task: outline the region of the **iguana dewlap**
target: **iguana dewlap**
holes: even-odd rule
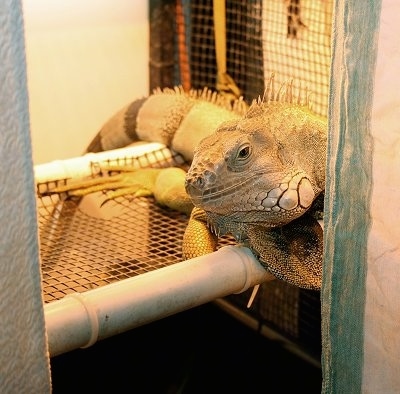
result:
[[[317,197],[325,190],[326,121],[312,113],[307,106],[281,101],[264,102],[260,100],[254,102],[243,118],[223,123],[212,135],[202,140],[195,150],[193,161],[186,177],[186,189],[196,207],[203,210],[209,226],[217,236],[230,233],[239,241],[244,241],[259,257],[262,264],[277,277],[299,286],[312,289],[320,289],[322,270],[322,230],[314,218],[307,214]]]

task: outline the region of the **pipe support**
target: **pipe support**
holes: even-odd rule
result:
[[[255,285],[265,281],[275,279],[260,264],[248,248],[241,246],[225,246],[215,252],[104,286],[82,293],[73,293],[57,301],[46,304],[44,308],[50,356],[55,356],[78,348],[91,346],[97,341],[127,331],[131,329],[234,293],[240,293]]]

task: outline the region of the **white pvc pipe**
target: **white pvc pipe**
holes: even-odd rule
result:
[[[49,303],[44,307],[49,350],[51,357],[79,348],[91,346],[97,341],[168,316],[234,293],[240,293],[262,282],[274,279],[260,264],[248,248],[240,246],[226,246],[213,253],[179,263],[82,293],[73,293],[60,300]]]
[[[158,143],[139,143],[128,147],[96,153],[88,153],[82,156],[63,160],[57,160],[47,163],[36,165],[34,168],[36,183],[41,183],[58,180],[73,178],[78,178],[92,175],[91,163],[100,163],[107,160],[113,160],[136,157],[146,156],[146,165],[152,164],[172,158],[171,152],[165,145]]]

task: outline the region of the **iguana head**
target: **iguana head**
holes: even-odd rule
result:
[[[272,227],[284,225],[297,218],[309,209],[317,195],[322,191],[320,175],[315,173],[317,163],[323,159],[315,160],[313,155],[322,153],[313,151],[315,132],[321,125],[313,125],[316,121],[309,109],[296,104],[277,102],[264,103],[255,101],[245,116],[239,120],[226,122],[219,127],[215,133],[202,140],[195,151],[194,158],[186,178],[186,189],[195,206],[204,209],[215,226],[225,232],[230,232],[236,226],[259,223]]]

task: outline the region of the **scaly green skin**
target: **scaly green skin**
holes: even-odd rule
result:
[[[69,190],[69,194],[83,195],[97,190],[111,189],[116,191],[109,195],[110,199],[124,194],[145,195],[153,194],[159,203],[191,215],[183,239],[183,256],[187,259],[215,251],[220,234],[230,233],[240,242],[251,248],[263,266],[278,278],[300,287],[320,290],[322,270],[322,229],[311,214],[318,196],[322,195],[325,185],[326,120],[312,113],[307,106],[292,102],[291,85],[286,85],[284,93],[267,92],[264,99],[255,101],[244,116],[238,116],[242,109],[228,108],[206,90],[204,94],[185,94],[181,89],[169,90],[165,93],[160,91],[146,99],[135,102],[118,113],[108,121],[90,145],[89,150],[103,150],[105,141],[112,142],[117,146],[108,145],[108,149],[120,147],[135,139],[153,140],[163,142],[193,161],[186,178],[182,170],[174,168],[136,170],[125,168],[123,174],[99,181],[97,186],[84,181],[54,192]]]
[[[261,102],[256,100],[243,118],[225,123],[219,127],[215,133],[203,139],[196,149],[193,161],[186,178],[186,189],[195,206],[205,211],[206,221],[217,236],[230,233],[240,242],[245,242],[259,257],[260,262],[277,277],[304,288],[319,289],[321,285],[322,262],[322,230],[314,218],[305,214],[312,206],[315,199],[325,190],[326,120],[316,116],[305,106],[283,101]]]

